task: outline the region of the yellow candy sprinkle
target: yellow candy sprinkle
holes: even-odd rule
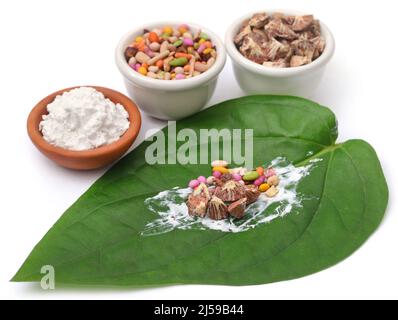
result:
[[[145,76],[146,76],[148,72],[146,68],[144,67],[140,67],[138,70],[139,73]]]
[[[173,28],[169,26],[165,26],[167,27],[164,27],[163,31],[165,34],[172,35],[173,33]]]
[[[262,184],[259,186],[259,191],[262,192],[266,192],[269,188],[270,190],[270,186],[266,183]]]
[[[206,54],[210,54],[211,53],[213,49],[212,48],[208,48],[204,50],[203,53]]]
[[[215,167],[211,170],[214,172],[214,171],[218,171],[223,174],[225,174],[229,173],[229,169],[228,169],[224,167]]]
[[[198,43],[201,44],[202,44],[207,40],[203,39],[200,39]]]
[[[143,37],[139,36],[135,38],[135,42],[137,43],[140,43],[143,39]]]

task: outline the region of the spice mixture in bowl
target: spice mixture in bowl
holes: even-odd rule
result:
[[[222,42],[217,35],[210,30],[199,25],[176,22],[160,22],[143,26],[132,31],[125,35],[118,44],[116,51],[116,62],[119,69],[124,78],[129,95],[136,101],[141,109],[151,116],[166,120],[177,120],[191,115],[201,110],[213,94],[219,73],[223,70],[226,60],[226,53]]]
[[[334,54],[334,38],[327,26],[311,14],[304,14],[293,11],[285,10],[281,11],[266,11],[247,14],[234,22],[227,31],[225,42],[228,53],[232,59],[235,76],[242,90],[250,94],[285,94],[309,97],[314,93],[324,73],[326,66]]]
[[[151,30],[144,30],[143,34],[135,38],[132,44],[127,47],[125,51],[126,60],[131,68],[143,75],[154,79],[165,80],[182,80],[197,76],[205,72],[214,65],[217,57],[217,49],[207,34],[201,30],[193,31],[188,25],[184,24],[175,28],[168,26]]]

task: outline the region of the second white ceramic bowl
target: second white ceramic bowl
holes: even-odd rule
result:
[[[225,43],[227,51],[233,62],[233,67],[235,76],[241,89],[248,94],[282,94],[306,97],[311,97],[317,88],[324,73],[326,66],[333,56],[335,48],[335,43],[333,35],[327,26],[321,22],[321,31],[326,43],[325,50],[319,58],[307,65],[293,68],[278,68],[266,67],[256,63],[246,58],[239,52],[234,43],[234,38],[245,20],[249,19],[255,12],[251,12],[236,20],[228,29],[226,35]],[[295,11],[283,10],[263,10],[268,13],[280,12],[289,15],[299,15],[303,13]]]
[[[219,73],[222,71],[226,61],[226,52],[223,44],[220,38],[214,33],[208,29],[198,25],[189,23],[188,24],[193,31],[201,30],[208,35],[216,47],[217,53],[217,58],[215,63],[209,70],[198,76],[188,79],[171,81],[154,79],[144,76],[133,70],[128,64],[124,56],[125,49],[132,43],[137,36],[141,35],[144,29],[150,30],[166,26],[177,26],[183,23],[166,21],[162,22],[154,23],[139,27],[128,33],[120,40],[116,50],[116,63],[123,76],[128,93],[134,100],[142,110],[151,116],[165,120],[177,120],[194,114],[201,110],[206,104],[214,92]]]

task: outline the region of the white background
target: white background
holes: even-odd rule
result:
[[[1,129],[0,222],[0,297],[24,299],[80,298],[157,299],[200,299],[357,298],[398,298],[398,221],[396,201],[396,188],[398,159],[397,144],[397,50],[397,12],[393,1],[321,1],[317,0],[267,1],[223,1],[217,0],[185,1],[165,0],[161,1],[45,0],[27,1],[0,1],[0,65]],[[103,172],[75,172],[60,168],[41,155],[33,146],[27,136],[25,126],[27,117],[34,104],[47,95],[59,89],[77,85],[100,85],[126,92],[113,59],[114,49],[120,37],[135,26],[152,21],[172,19],[203,24],[223,37],[229,24],[244,13],[268,8],[295,9],[314,14],[330,27],[336,38],[337,51],[317,92],[313,99],[332,108],[339,120],[340,141],[352,138],[362,138],[371,143],[379,154],[390,188],[390,201],[386,216],[380,228],[363,247],[346,260],[336,266],[317,274],[289,282],[247,287],[199,286],[177,286],[139,290],[127,289],[60,289],[50,292],[41,290],[38,284],[9,283],[9,279],[13,276],[33,247],[60,216]],[[234,78],[228,60],[210,104],[243,95]],[[159,128],[166,124],[143,115],[143,133],[150,128]]]

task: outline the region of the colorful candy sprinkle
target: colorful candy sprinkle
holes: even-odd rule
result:
[[[182,24],[178,26],[165,26],[162,28],[156,28],[152,30],[144,30],[143,34],[136,37],[133,42],[126,48],[125,53],[126,61],[132,69],[143,75],[154,79],[165,80],[181,80],[191,78],[197,76],[211,68],[217,57],[217,51],[208,34],[200,31],[196,32],[190,28],[187,24]],[[156,71],[152,66],[157,67]]]
[[[189,187],[193,189],[199,186],[200,184],[201,183],[197,180],[191,180],[189,183]]]

